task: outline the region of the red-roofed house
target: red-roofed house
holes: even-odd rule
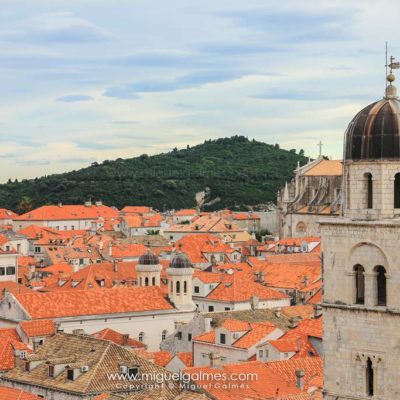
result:
[[[9,209],[0,208],[0,226],[3,225],[11,225],[16,217],[18,217],[18,215],[12,211],[8,210]]]
[[[30,211],[14,219],[13,224],[15,231],[25,228],[32,224],[44,227],[49,227],[58,230],[87,230],[92,228],[92,223],[97,225],[100,218],[104,219],[115,218],[119,216],[118,210],[101,204],[101,201],[93,205],[89,202],[84,205],[46,205]]]
[[[0,386],[0,399],[3,400],[42,400],[43,398],[27,392],[20,389],[7,387],[4,386]]]
[[[199,271],[194,274],[193,281],[193,300],[200,312],[226,311],[239,310],[262,309],[290,306],[290,299],[287,295],[253,281],[253,276],[245,271],[231,270],[228,272],[216,273]]]
[[[16,328],[16,330],[21,340],[35,350],[39,346],[43,345],[48,337],[52,336],[56,333],[56,329],[55,324],[53,320],[32,320],[28,321],[20,321]]]
[[[197,366],[219,365],[233,363],[248,360],[256,354],[256,349],[258,345],[268,340],[276,339],[282,336],[284,332],[269,322],[250,323],[238,320],[228,319],[218,328],[200,335],[193,339],[193,345],[194,365]]]
[[[183,223],[190,222],[197,216],[198,216],[198,211],[195,209],[182,209],[175,212],[172,217],[172,220],[174,224],[179,224]]]
[[[192,376],[192,382],[209,394],[216,400],[268,399],[273,400],[312,400],[321,399],[323,369],[322,360],[318,357],[309,357],[292,360],[264,363],[257,361],[223,365],[219,368],[203,367],[188,368],[184,372]],[[238,383],[238,376],[244,377]],[[222,383],[221,378],[222,373],[225,377]],[[302,371],[300,375],[297,371]]]
[[[146,350],[147,346],[143,343],[130,337],[129,334],[123,334],[109,328],[107,328],[95,333],[90,335],[98,339],[107,340],[111,341],[116,344],[120,345],[126,348],[135,349],[141,349]]]
[[[179,239],[176,243],[175,247],[186,254],[189,259],[196,268],[204,269],[213,264],[217,264],[235,262],[240,262],[241,258],[241,254],[240,251],[233,248],[224,242],[219,236],[208,234],[199,234],[195,235],[191,234]]]
[[[58,325],[58,329],[67,332],[72,332],[76,330],[84,330],[87,335],[111,327],[117,331],[127,333],[132,337],[148,345],[150,351],[158,350],[165,331],[174,332],[176,321],[188,322],[192,320],[194,313],[192,309],[184,311],[174,307],[167,299],[164,293],[158,286],[146,287],[125,287],[108,289],[76,290],[57,291],[44,293],[35,292],[22,294],[7,293],[0,303],[0,326],[15,324],[19,321],[53,319]]]

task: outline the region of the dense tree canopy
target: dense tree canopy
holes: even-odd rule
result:
[[[94,163],[90,166],[79,170],[61,174],[56,174],[19,182],[10,180],[5,184],[0,185],[0,206],[19,211],[46,204],[78,204],[88,200],[101,200],[107,205],[121,207],[128,204],[153,206],[161,210],[192,207],[196,205],[195,194],[208,187],[206,203],[215,199],[220,198],[207,208],[214,209],[226,207],[237,208],[249,205],[275,201],[277,191],[291,176],[298,161],[303,165],[307,159],[293,150],[289,151],[280,149],[279,145],[270,145],[240,136],[233,137],[206,141],[202,144],[153,156],[143,155],[129,159],[106,160],[102,163]]]

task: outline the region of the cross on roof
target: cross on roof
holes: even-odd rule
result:
[[[322,149],[323,143],[321,141],[321,139],[317,145],[319,148],[319,158],[323,157],[322,156]]]

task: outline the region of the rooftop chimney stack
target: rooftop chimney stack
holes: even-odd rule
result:
[[[295,371],[296,379],[296,387],[300,389],[304,389],[304,380],[305,372],[302,370],[297,370]]]

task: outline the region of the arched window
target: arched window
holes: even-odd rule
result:
[[[386,271],[384,267],[382,266],[378,266],[374,269],[377,274],[377,287],[376,285],[377,291],[377,305],[384,306],[386,305],[387,301],[386,279]]]
[[[373,396],[374,394],[374,371],[372,366],[372,362],[370,358],[367,359],[366,372],[366,394],[369,396]]]
[[[138,336],[138,340],[141,342],[145,341],[144,340],[144,332],[140,332]]]
[[[155,286],[156,284],[156,280],[154,276],[152,279],[152,286]]]
[[[184,292],[186,295],[187,291],[187,281],[184,281]]]
[[[372,209],[373,207],[373,182],[372,175],[371,173],[367,173],[363,176],[365,177],[366,185],[366,208],[368,209]]]
[[[394,186],[394,208],[400,208],[400,173],[398,173],[395,175]]]
[[[164,341],[166,339],[168,332],[167,330],[163,330],[162,333],[162,340]]]
[[[179,294],[180,292],[180,283],[178,280],[176,283],[176,293]]]
[[[364,304],[365,296],[365,286],[364,269],[361,265],[358,265],[354,266],[355,277],[356,303],[357,304]]]
[[[148,286],[149,284],[149,280],[147,276],[145,279],[145,286]]]

